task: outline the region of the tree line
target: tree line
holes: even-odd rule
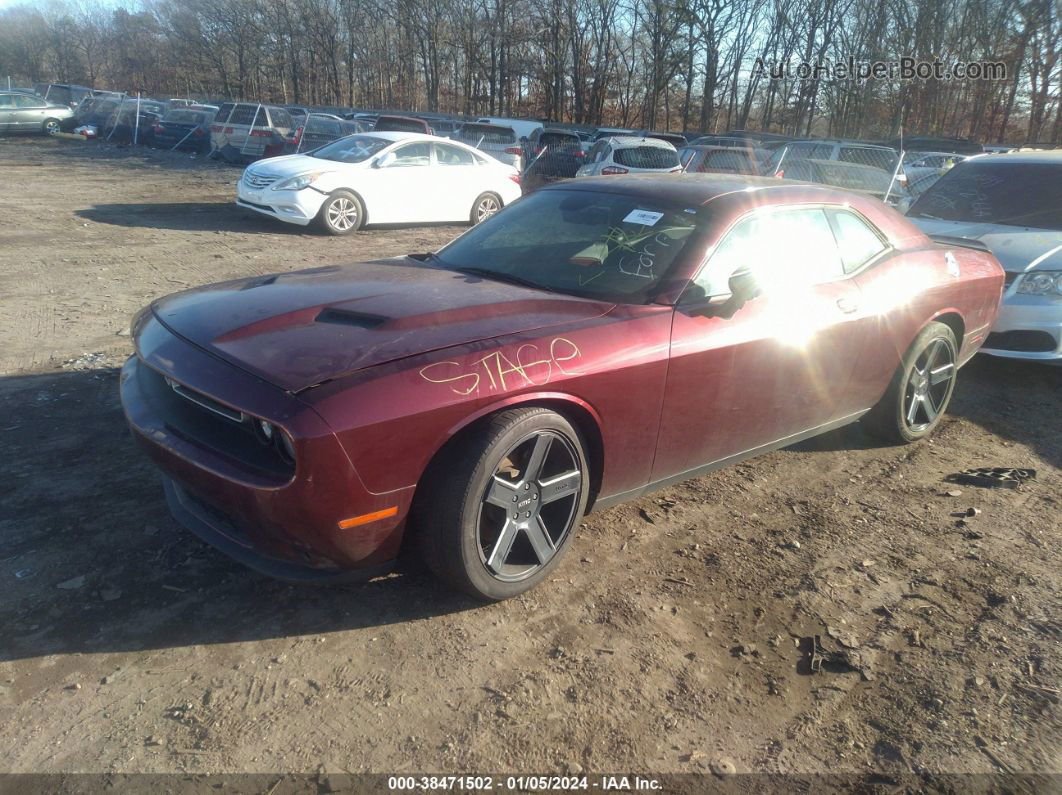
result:
[[[971,137],[987,142],[1062,142],[1062,0],[542,0],[143,0],[132,6],[94,0],[50,0],[45,4],[20,4],[0,11],[0,73],[15,82],[56,80],[157,96],[245,99],[291,104],[397,109],[470,115],[518,116],[584,124],[710,132],[743,127],[790,134],[880,138],[903,132]],[[788,74],[777,80],[756,64],[840,61],[892,61],[904,56],[922,60],[1002,62],[1007,77],[988,80],[841,80],[827,74]]]

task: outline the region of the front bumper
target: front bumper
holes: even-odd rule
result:
[[[1001,304],[997,320],[980,352],[995,356],[1040,361],[1062,361],[1062,299],[1044,296],[1020,294],[1015,291],[1021,279],[1008,287]]]
[[[169,333],[153,318],[138,334],[139,356],[132,356],[123,367],[120,380],[121,402],[135,439],[162,472],[171,509],[178,522],[234,558],[263,573],[293,581],[340,581],[376,576],[397,557],[413,488],[375,495],[364,486],[334,434],[315,411],[293,397],[221,361]],[[240,424],[194,402],[185,408],[186,396],[175,403],[163,375],[213,401],[286,428],[294,440],[297,463],[286,471],[273,471],[257,464]],[[341,530],[342,520],[388,509],[397,506],[394,516]]]
[[[202,502],[170,477],[163,475],[163,487],[168,506],[174,518],[184,527],[201,539],[245,566],[275,579],[302,584],[342,584],[365,581],[385,574],[393,569],[393,561],[374,566],[351,569],[333,568],[316,568],[265,554],[252,545],[223,514]]]
[[[309,188],[298,191],[274,190],[270,187],[259,189],[249,188],[242,178],[237,184],[237,205],[286,222],[303,226],[309,225],[317,215],[327,196],[319,191]]]

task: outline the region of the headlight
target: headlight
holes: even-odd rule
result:
[[[130,337],[135,337],[143,323],[150,317],[151,311],[150,304],[141,309],[132,316],[128,331]]]
[[[1062,295],[1062,271],[1033,271],[1022,276],[1017,290],[1021,294],[1046,295]]]
[[[258,420],[258,429],[262,436],[266,442],[272,442],[274,435],[274,426],[266,420]]]
[[[311,186],[322,176],[327,172],[309,172],[284,180],[273,186],[273,190],[301,190]]]
[[[266,446],[272,446],[282,458],[289,462],[294,463],[295,457],[295,451],[293,441],[286,431],[266,420],[256,418],[254,425],[256,434],[260,442]]]
[[[293,443],[287,433],[282,430],[278,429],[277,436],[277,443],[278,449],[286,460],[293,463],[295,460],[295,451]]]

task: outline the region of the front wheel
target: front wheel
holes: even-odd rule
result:
[[[359,198],[349,191],[336,191],[327,198],[320,208],[316,219],[319,227],[328,234],[335,235],[345,235],[360,229],[364,222],[365,214],[364,206]]]
[[[46,119],[42,125],[42,131],[48,135],[55,135],[60,132],[61,128],[60,122],[55,119]]]
[[[544,408],[525,408],[500,412],[461,440],[429,471],[416,504],[414,519],[426,562],[447,584],[481,599],[493,601],[510,598],[526,591],[543,581],[558,565],[587,506],[589,480],[586,455],[579,433],[564,416]]]
[[[951,328],[941,322],[932,322],[925,327],[912,344],[896,371],[884,396],[863,419],[864,426],[871,434],[887,441],[906,443],[917,441],[931,434],[940,422],[954,391],[957,368],[957,345],[955,335]]]
[[[491,193],[484,193],[478,197],[470,213],[470,222],[474,225],[490,217],[499,211],[502,206],[502,200],[497,194]]]

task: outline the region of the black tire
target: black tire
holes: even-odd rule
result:
[[[452,587],[488,602],[512,598],[530,589],[549,576],[559,564],[586,509],[590,482],[585,447],[575,426],[553,410],[537,407],[505,410],[475,426],[446,450],[426,475],[414,505],[413,531],[417,534],[424,560],[437,576]]]
[[[359,197],[349,191],[343,190],[337,190],[331,194],[322,205],[315,220],[319,229],[329,234],[338,236],[353,233],[363,226],[365,219],[365,208]]]
[[[931,322],[918,335],[904,356],[882,398],[863,418],[863,425],[870,434],[888,442],[910,443],[929,436],[939,424],[954,392],[957,363],[957,345],[955,335],[951,328],[941,322]]]
[[[43,120],[42,124],[42,132],[48,135],[54,135],[61,131],[61,124],[58,119],[51,118]]]
[[[501,198],[498,194],[491,192],[487,192],[480,195],[476,200],[470,212],[470,224],[475,225],[496,213],[504,206]]]

